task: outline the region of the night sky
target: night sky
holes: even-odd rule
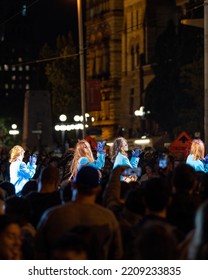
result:
[[[27,16],[33,18],[37,25],[38,35],[38,39],[40,42],[48,42],[53,44],[58,34],[67,35],[70,29],[76,39],[77,35],[77,24],[76,13],[77,15],[76,6],[76,0],[45,0],[43,1],[41,0],[29,8]]]
[[[76,0],[24,0],[15,2],[15,0],[10,1],[6,0],[0,3],[0,38],[1,56],[0,56],[2,63],[9,64],[17,59],[10,58],[13,50],[17,53],[23,56],[24,61],[28,62],[35,61],[36,58],[39,59],[40,50],[45,43],[47,43],[53,48],[55,47],[56,41],[58,35],[68,35],[69,31],[71,31],[76,45],[78,45],[78,34],[77,30],[78,25],[77,20],[77,4]],[[1,112],[0,117],[22,118],[23,108],[23,102],[22,100],[23,94],[22,90],[18,90],[18,107],[12,100],[14,92],[8,95],[1,94],[4,99],[4,106],[5,110]],[[35,89],[34,84],[38,87],[39,85],[37,81],[39,73],[37,71],[37,78],[35,73],[33,76],[33,82],[31,81],[32,88]],[[7,83],[6,77],[1,74],[0,79],[1,85]],[[25,16],[22,15],[22,11],[23,3],[25,3],[27,7]],[[8,81],[10,82],[10,76]]]
[[[8,4],[7,12],[4,19],[1,19],[1,21],[6,21],[10,19],[6,24],[6,28],[11,25],[17,25],[21,24],[27,27],[28,31],[25,35],[26,39],[28,42],[32,41],[36,44],[40,46],[47,42],[51,45],[54,45],[58,35],[67,35],[69,31],[71,31],[76,44],[78,38],[77,29],[78,24],[77,21],[77,4],[76,0],[23,0],[22,3],[26,3],[27,9],[24,17],[21,12],[22,8],[22,4],[18,3],[19,7],[12,7]],[[21,37],[19,35],[19,40],[17,37],[17,41],[21,41]]]

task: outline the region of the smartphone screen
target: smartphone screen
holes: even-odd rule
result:
[[[159,167],[163,169],[165,169],[167,166],[167,159],[160,159],[159,162]]]
[[[140,177],[141,175],[141,168],[139,167],[137,168],[129,168],[125,169],[122,173],[123,176],[135,176]]]

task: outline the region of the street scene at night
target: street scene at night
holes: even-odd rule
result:
[[[120,260],[171,261],[208,260],[208,59],[208,0],[31,0],[13,1],[1,0],[0,5],[0,196],[0,260]],[[163,267],[151,267],[148,275],[182,275],[180,266]],[[46,275],[44,271],[30,269],[27,275]],[[146,274],[147,270],[138,267],[134,274]]]

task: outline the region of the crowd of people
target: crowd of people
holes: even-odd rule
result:
[[[126,139],[118,136],[111,147],[107,147],[105,141],[99,142],[92,147],[86,139],[79,140],[73,150],[70,150],[60,158],[52,155],[40,154],[36,155],[24,150],[22,146],[16,145],[10,150],[6,168],[1,172],[0,191],[0,259],[17,260],[81,259],[116,260],[172,260],[179,260],[208,259],[208,158],[205,154],[205,147],[203,141],[199,139],[193,139],[188,158],[176,163],[168,150],[162,151],[156,151],[151,148],[141,150],[137,148],[130,150]]]

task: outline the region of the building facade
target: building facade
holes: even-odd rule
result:
[[[86,72],[87,94],[88,104],[87,109],[95,119],[94,126],[102,127],[102,139],[110,139],[122,135],[128,138],[139,137],[149,129],[154,129],[154,125],[148,123],[145,119],[144,97],[146,87],[154,76],[150,65],[154,62],[154,48],[157,38],[165,29],[170,20],[175,20],[176,10],[176,2],[172,0],[158,0],[154,1],[146,0],[87,0],[86,11],[86,40],[87,44],[86,61]],[[135,117],[134,110],[140,110],[143,114]]]

